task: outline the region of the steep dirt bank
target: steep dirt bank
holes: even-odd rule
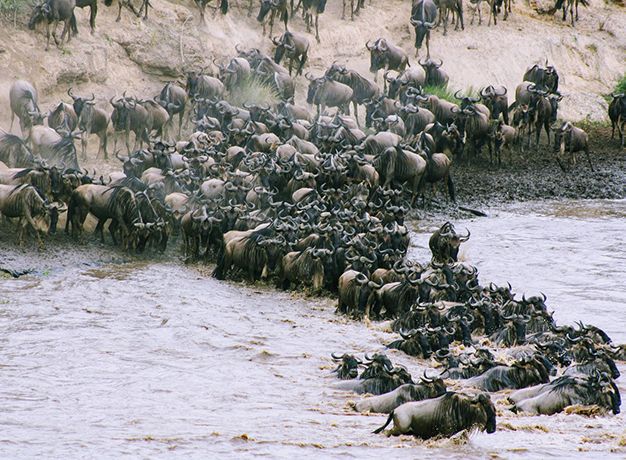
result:
[[[95,92],[100,104],[108,107],[107,98],[126,90],[143,97],[152,96],[165,81],[180,78],[183,68],[210,63],[212,59],[234,55],[236,43],[270,51],[271,41],[261,35],[261,28],[254,18],[256,10],[250,18],[236,3],[227,16],[208,14],[205,24],[200,24],[198,12],[191,2],[160,1],[155,2],[149,19],[144,22],[123,11],[121,22],[115,23],[116,5],[110,8],[100,5],[95,35],[89,35],[87,10],[77,9],[80,35],[60,50],[53,47],[47,52],[43,51],[45,40],[42,29],[35,33],[26,29],[24,17],[16,29],[10,24],[3,24],[0,35],[0,126],[9,128],[8,89],[14,78],[28,78],[39,88],[42,106],[46,108],[66,97],[65,92],[70,84],[80,92]],[[562,76],[562,91],[566,95],[559,114],[568,119],[605,119],[606,103],[600,95],[608,93],[624,70],[626,55],[626,13],[623,7],[606,5],[602,0],[591,0],[590,8],[581,8],[581,17],[575,29],[553,16],[539,16],[524,2],[515,2],[513,16],[493,27],[470,25],[471,12],[466,5],[466,31],[457,33],[451,28],[446,37],[437,29],[431,41],[432,56],[443,59],[453,88],[479,87],[488,84],[505,84],[511,93],[529,64],[547,59],[556,66]],[[364,74],[368,74],[368,54],[363,44],[369,39],[381,36],[392,39],[413,56],[413,33],[408,22],[410,1],[390,0],[369,5],[354,22],[341,20],[341,1],[329,2],[327,10],[320,18],[321,45],[316,44],[313,35],[309,35],[312,45],[308,70],[319,73],[335,59],[343,61]],[[302,31],[306,28],[299,16],[290,23],[291,30]],[[298,98],[302,99],[306,80],[299,78]],[[275,34],[283,29],[277,24]]]

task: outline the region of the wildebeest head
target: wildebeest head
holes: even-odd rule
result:
[[[424,39],[430,31],[435,26],[435,22],[429,22],[415,19],[411,18],[410,21],[413,26],[414,26],[416,35],[415,48],[420,49],[423,43]]]
[[[366,364],[366,368],[361,375],[360,379],[374,378],[385,372],[389,372],[393,369],[393,365],[390,360],[385,354],[380,353],[376,353],[371,357],[366,354],[365,356]]]
[[[310,81],[309,86],[307,92],[307,103],[312,105],[315,101],[317,92],[323,87],[328,78],[324,77],[314,78],[307,73],[305,76]]]
[[[441,59],[437,60],[431,59],[429,58],[425,60],[420,59],[418,62],[420,66],[424,69],[426,76],[426,84],[431,84],[433,81],[433,74],[443,65],[443,61]]]
[[[441,228],[434,232],[429,241],[429,246],[433,255],[433,260],[440,261],[447,263],[451,261],[456,262],[458,259],[458,255],[460,244],[468,240],[471,234],[468,229],[466,235],[463,236],[456,233],[453,224],[447,221]]]
[[[73,106],[75,113],[79,118],[86,104],[95,100],[95,96],[92,92],[92,95],[90,99],[74,96],[72,93],[72,89],[71,86],[68,90],[68,94],[73,100]]]
[[[496,412],[495,407],[488,394],[484,393],[481,393],[473,399],[471,403],[479,408],[484,415],[485,419],[485,423],[484,428],[487,433],[494,433],[496,430]]]
[[[334,361],[340,361],[340,364],[332,371],[337,373],[338,378],[343,380],[356,378],[358,375],[358,366],[363,363],[359,359],[354,356],[349,354],[345,354],[338,356],[334,354],[331,355]]]
[[[31,16],[29,20],[28,27],[30,30],[34,30],[37,24],[46,20],[49,21],[51,20],[52,9],[50,4],[47,0],[46,2],[41,2],[35,5],[32,12]]]
[[[389,49],[386,39],[382,38],[378,38],[371,46],[369,40],[366,44],[367,49],[370,51],[370,72],[375,73],[379,70],[383,68],[387,65],[389,59],[388,55]]]
[[[293,33],[286,31],[282,36],[278,37],[273,37],[272,40],[276,48],[275,52],[274,61],[279,64],[285,54],[290,55],[295,51],[295,44],[293,38]]]
[[[553,93],[548,96],[548,99],[550,103],[551,107],[551,113],[550,122],[553,123],[557,121],[558,104],[563,98],[563,96],[559,93]]]

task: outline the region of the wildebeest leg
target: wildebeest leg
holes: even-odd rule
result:
[[[104,236],[104,226],[107,219],[99,219],[96,227],[95,230],[96,235],[99,235],[101,243],[103,244],[105,243]],[[113,241],[115,242],[114,230],[115,228],[113,224],[116,221],[112,221],[109,227],[109,230],[111,234]]]
[[[127,129],[125,133],[125,143],[127,148],[127,152],[129,156],[131,152],[130,143],[130,131]],[[135,140],[136,142],[136,137]]]
[[[355,121],[356,119],[357,127],[360,128],[360,123],[358,117],[358,104],[356,100],[353,100],[354,116]]]
[[[50,32],[50,22],[47,22],[46,25],[46,35],[47,39],[46,46],[45,50],[47,51],[49,50]],[[21,122],[21,119],[20,120]]]
[[[95,27],[96,27],[95,21],[97,13],[97,1],[94,1],[90,7],[90,22],[91,34],[93,35],[95,31]]]
[[[344,20],[345,20],[345,12],[346,4],[346,0],[343,0],[342,3],[342,14],[341,19]]]
[[[108,158],[107,145],[108,137],[106,127],[105,127],[103,131],[99,137],[100,137],[100,143],[99,150],[99,152],[101,147],[104,152],[104,159],[107,160]]]
[[[87,131],[83,131],[81,134],[81,156],[83,160],[87,160],[87,146],[88,136]]]
[[[318,22],[319,18],[319,14],[316,13],[315,20],[316,38],[317,42],[320,43],[319,33]]]
[[[118,0],[118,15],[116,19],[116,22],[119,22],[121,19],[121,12],[123,4],[122,3],[123,0]]]
[[[548,146],[550,146],[550,124],[549,120],[546,120],[544,123],[544,128],[546,132],[548,142]]]
[[[584,150],[585,152],[586,157],[588,161],[591,171],[594,172],[594,169],[591,161],[590,154],[588,146],[586,146]]]

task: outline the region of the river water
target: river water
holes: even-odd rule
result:
[[[219,282],[194,267],[163,261],[73,264],[59,251],[41,263],[47,268],[16,280],[0,279],[0,458],[246,458],[260,455],[269,458],[461,458],[624,458],[626,451],[625,415],[596,418],[562,414],[550,417],[518,417],[504,409],[496,434],[475,433],[471,437],[423,443],[410,437],[388,438],[370,433],[387,418],[381,415],[367,416],[353,413],[346,402],[359,398],[332,388],[330,352],[378,352],[395,337],[382,325],[351,322],[335,315],[333,300],[309,299],[265,287]],[[511,282],[517,294],[545,292],[559,322],[581,320],[603,327],[617,343],[626,342],[626,325],[624,280],[626,201],[528,205],[490,212],[491,217],[456,223],[457,228],[468,227],[473,234],[461,255],[479,268],[482,281]],[[410,255],[424,262],[427,257],[428,224],[418,223]],[[426,363],[390,350],[392,360],[406,365],[417,377]],[[89,262],[89,248],[79,255]]]

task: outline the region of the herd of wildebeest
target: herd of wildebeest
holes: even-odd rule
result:
[[[594,406],[617,415],[621,401],[614,379],[620,376],[614,360],[626,360],[626,347],[614,345],[604,331],[590,325],[557,326],[543,296],[517,298],[510,286],[480,285],[476,268],[457,259],[460,245],[470,237],[446,223],[429,239],[433,258],[426,265],[405,260],[410,236],[404,219],[414,206],[427,206],[443,183],[450,201],[456,200],[451,164],[480,161],[486,145],[495,168],[502,163],[501,152],[528,149],[539,144],[544,129],[563,171],[570,171],[576,152],[584,151],[592,171],[587,133],[568,122],[557,123],[559,75],[550,64],[530,66],[510,105],[506,87],[486,86],[475,96],[455,92],[456,104],[427,92],[428,87],[446,87],[448,79],[440,60],[426,58],[411,67],[406,52],[384,39],[368,40],[372,72],[384,71],[383,87],[336,61],[317,79],[308,73],[307,103],[317,109],[295,104],[296,74],[302,74],[309,44],[306,37],[287,31],[274,41],[274,58],[254,49],[237,48],[237,55],[225,63],[215,62],[215,72],[189,71],[184,85],[171,81],[154,97],[139,98],[125,93],[109,100],[110,110],[98,105],[95,98],[68,88],[68,100],[58,102],[49,112],[41,111],[37,90],[26,80],[15,81],[10,90],[11,130],[17,117],[22,134],[0,133],[0,216],[17,222],[20,245],[31,232],[43,248],[42,234],[55,232],[60,213],[65,213],[65,232],[83,242],[87,215],[95,217],[97,234],[104,243],[106,222],[112,242],[127,252],[164,251],[170,241],[181,240],[186,261],[215,262],[214,277],[273,282],[281,289],[304,288],[315,294],[330,293],[338,298],[338,313],[357,319],[389,320],[400,338],[386,345],[418,358],[438,360],[443,371],[415,382],[405,367],[395,366],[383,352],[360,359],[348,353],[334,356],[339,389],[375,395],[354,403],[358,411],[389,413],[390,434],[411,433],[422,438],[448,436],[473,426],[491,433],[496,430],[496,411],[488,391],[517,390],[507,396],[512,412],[551,415],[573,405]],[[89,135],[99,138],[98,156],[109,157],[109,133],[113,133],[113,149],[123,168],[104,177],[80,168],[79,158],[86,159]],[[271,105],[245,103],[240,108],[228,102],[229,96],[254,79],[270,86],[279,101]],[[614,94],[608,112],[623,148],[626,95]],[[446,388],[456,379],[465,389],[457,393]],[[359,105],[365,107],[364,128],[358,113]],[[126,155],[116,148],[122,137]],[[289,61],[289,69],[279,64],[283,57]],[[261,1],[274,6],[282,1]]]

